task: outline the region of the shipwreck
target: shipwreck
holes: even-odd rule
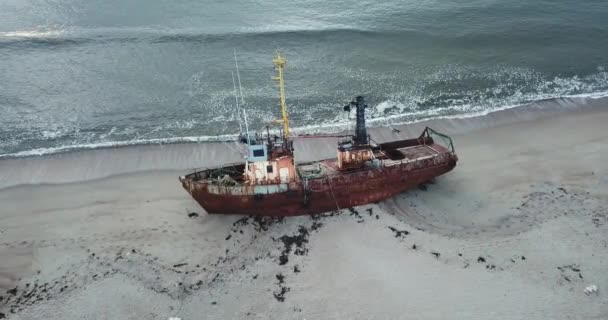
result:
[[[356,117],[355,132],[340,139],[337,146],[337,158],[301,163],[296,161],[286,105],[283,74],[286,60],[278,53],[273,62],[278,73],[279,97],[282,116],[282,130],[277,134],[255,134],[245,133],[240,139],[246,147],[247,155],[243,163],[228,164],[220,167],[204,169],[179,177],[182,187],[210,214],[247,214],[265,216],[286,216],[314,214],[372,203],[386,199],[450,171],[455,167],[458,160],[451,138],[428,127],[416,138],[380,143],[374,143],[367,131],[365,113],[367,107],[364,97],[358,96],[344,108],[345,112],[354,110]]]

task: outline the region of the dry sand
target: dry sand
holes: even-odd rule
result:
[[[381,203],[309,217],[278,219],[257,219],[240,216],[209,216],[182,190],[176,178],[185,171],[156,170],[70,183],[21,185],[0,189],[0,313],[12,319],[197,319],[608,319],[608,109],[597,109],[550,116],[525,122],[505,124],[453,136],[460,161],[455,170],[421,189],[413,190]],[[24,173],[23,162],[5,161],[1,169]],[[589,284],[598,285],[598,293],[587,295],[582,291]]]

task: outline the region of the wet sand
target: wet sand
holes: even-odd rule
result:
[[[379,203],[320,215],[279,219],[208,215],[182,190],[176,178],[186,170],[150,170],[83,181],[46,181],[37,184],[33,175],[21,179],[30,183],[0,188],[0,315],[12,319],[199,319],[602,319],[608,318],[608,129],[608,109],[599,107],[583,111],[546,115],[522,122],[503,122],[469,132],[443,128],[453,136],[460,161],[455,170],[427,185]],[[22,165],[40,160],[3,161],[2,171],[26,172]],[[599,287],[597,294],[586,295],[582,290],[591,283]],[[377,134],[389,140],[389,129]]]

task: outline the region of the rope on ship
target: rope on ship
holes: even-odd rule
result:
[[[333,188],[332,188],[330,180],[326,174],[326,179],[328,183],[332,197],[335,203],[338,210],[341,210],[340,206],[338,204],[336,199],[334,195]]]

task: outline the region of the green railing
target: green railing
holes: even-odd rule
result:
[[[422,133],[420,137],[421,141],[425,141],[429,138],[430,138],[436,143],[441,145],[445,147],[450,151],[453,152],[455,151],[452,139],[449,136],[442,133],[436,131],[429,127],[426,127],[424,131]]]

